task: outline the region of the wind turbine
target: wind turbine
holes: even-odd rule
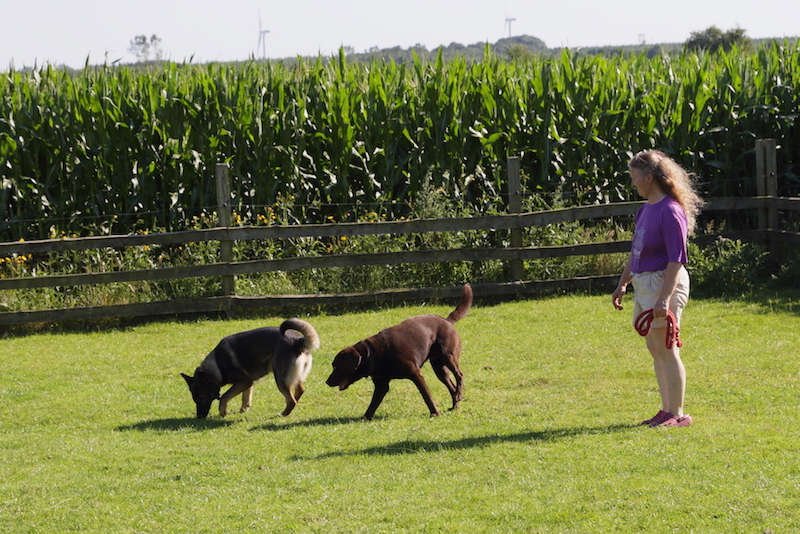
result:
[[[266,59],[266,43],[265,34],[269,33],[269,30],[262,30],[261,16],[260,9],[259,11],[259,36],[257,48],[261,48],[262,54],[262,59]]]
[[[508,28],[508,36],[510,39],[512,35],[511,28],[511,23],[517,20],[515,19],[517,18],[511,18],[507,17],[505,20],[505,22]]]

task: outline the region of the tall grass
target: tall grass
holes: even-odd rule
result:
[[[560,57],[508,63],[490,55],[483,62],[434,62],[348,64],[343,53],[329,62],[214,64],[206,65],[172,64],[146,71],[110,66],[88,67],[75,75],[46,65],[36,70],[4,72],[0,81],[0,236],[4,239],[47,237],[53,228],[58,232],[83,234],[186,227],[193,218],[215,209],[214,164],[225,161],[232,165],[234,204],[246,223],[288,199],[296,208],[291,214],[295,222],[320,222],[330,216],[342,218],[360,204],[391,218],[407,215],[421,188],[429,185],[481,213],[504,209],[506,157],[521,154],[525,192],[562,195],[571,203],[606,202],[630,197],[623,172],[630,152],[655,146],[664,149],[701,176],[705,192],[713,195],[754,194],[752,148],[756,137],[776,137],[782,146],[795,147],[800,65],[797,48],[775,44],[754,52],[700,55],[591,57],[565,51]],[[794,188],[795,149],[779,151],[779,167]]]
[[[0,339],[5,366],[0,376],[0,441],[4,462],[0,465],[1,521],[7,531],[23,534],[59,532],[199,532],[238,531],[324,533],[379,533],[794,532],[800,527],[796,509],[800,499],[796,361],[788,356],[800,350],[797,294],[781,293],[756,302],[691,300],[683,319],[684,358],[688,375],[687,408],[696,423],[685,429],[652,429],[635,426],[658,409],[658,393],[644,342],[631,328],[628,312],[613,311],[608,297],[572,296],[496,305],[478,304],[457,327],[464,341],[465,398],[461,410],[432,419],[412,383],[396,380],[373,421],[360,422],[373,386],[365,380],[342,392],[324,385],[333,355],[341,348],[415,313],[448,314],[454,302],[345,314],[307,316],[322,338],[305,396],[289,418],[279,417],[283,402],[270,377],[256,387],[253,407],[247,414],[197,421],[181,372],[191,371],[224,334],[281,321],[281,317],[152,324],[116,331],[39,335]],[[447,392],[426,366],[423,370],[439,406],[446,404]]]

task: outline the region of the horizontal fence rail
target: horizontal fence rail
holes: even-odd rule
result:
[[[0,243],[0,257],[15,254],[43,253],[152,245],[177,245],[194,242],[223,241],[235,241],[375,235],[480,230],[522,229],[535,226],[544,226],[565,222],[634,215],[643,202],[626,202],[603,205],[584,206],[537,212],[508,215],[498,215],[467,218],[450,218],[364,223],[349,223],[285,226],[245,227],[227,227],[141,235],[104,236],[31,241],[20,241]],[[798,210],[796,198],[744,197],[708,199],[705,210],[739,210],[769,208],[777,210]]]
[[[565,222],[631,216],[638,210],[642,201],[574,207],[548,211],[466,218],[448,218],[385,222],[253,227],[226,227],[168,233],[0,243],[0,257],[16,254],[31,254],[152,245],[177,245],[195,242],[217,241],[222,242],[307,238],[470,231],[516,230]],[[227,277],[268,272],[355,266],[502,260],[512,261],[628,252],[630,248],[630,240],[560,246],[531,247],[471,248],[321,256],[244,261],[230,261],[182,267],[0,279],[0,290],[25,289],[218,276]],[[278,306],[314,305],[458,297],[460,288],[422,288],[332,295],[288,295],[245,297],[233,295],[109,306],[0,313],[0,325],[138,316],[220,312]],[[619,275],[562,280],[526,281],[474,285],[475,296],[500,296],[529,294],[556,288],[581,289],[615,284]],[[704,210],[800,210],[800,198],[753,197],[709,199]],[[746,241],[800,243],[800,234],[770,228],[697,236],[694,242],[707,246],[721,236]]]
[[[21,254],[149,245],[174,245],[195,242],[218,241],[237,241],[325,237],[402,234],[458,231],[520,229],[528,227],[635,214],[642,201],[614,204],[576,207],[537,212],[509,215],[499,215],[465,218],[448,218],[362,223],[313,224],[292,226],[228,227],[157,234],[114,236],[0,243],[0,256],[16,253]]]

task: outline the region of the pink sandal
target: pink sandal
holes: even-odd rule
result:
[[[670,427],[686,427],[692,425],[692,419],[690,415],[686,414],[680,417],[672,416],[669,418],[656,425],[651,426]]]
[[[662,410],[660,410],[656,415],[649,419],[645,420],[640,423],[640,425],[644,426],[648,426],[653,424],[655,421],[660,420],[666,415],[671,415],[666,412]]]

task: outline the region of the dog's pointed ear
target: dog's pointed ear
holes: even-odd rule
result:
[[[184,379],[190,388],[191,388],[192,384],[194,380],[194,377],[192,376],[187,375],[183,373],[181,373],[181,375]]]

